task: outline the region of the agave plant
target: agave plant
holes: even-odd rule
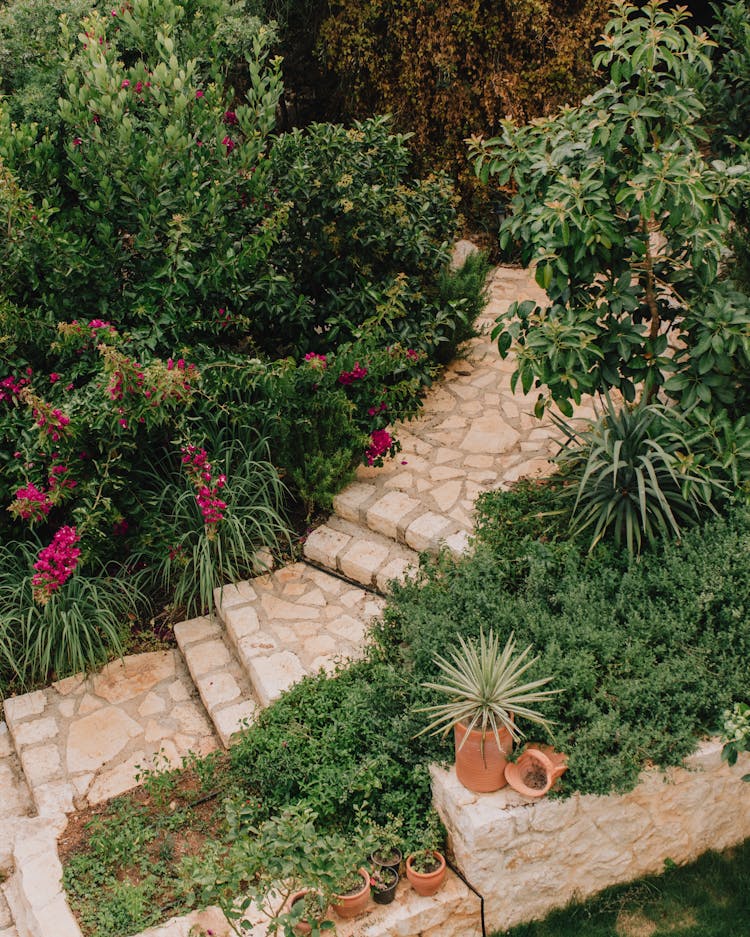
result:
[[[498,747],[502,747],[499,735],[500,728],[505,728],[516,742],[524,736],[513,720],[516,715],[538,724],[549,730],[549,722],[536,710],[527,704],[541,702],[560,690],[539,690],[553,678],[547,677],[523,683],[522,677],[539,658],[527,659],[532,646],[517,654],[514,632],[510,635],[502,651],[498,637],[491,628],[488,635],[481,631],[478,646],[458,635],[460,649],[452,652],[452,662],[437,654],[434,660],[446,678],[444,683],[422,683],[425,688],[436,690],[450,697],[448,702],[418,709],[417,711],[434,714],[435,718],[418,735],[428,732],[445,735],[458,723],[464,724],[468,729],[460,746],[465,743],[471,730],[480,728],[484,739],[488,731],[493,731]]]
[[[591,531],[590,551],[609,533],[613,533],[616,544],[624,542],[629,552],[640,553],[644,540],[652,543],[658,538],[679,537],[683,527],[700,520],[705,511],[715,511],[713,499],[726,493],[727,487],[702,461],[698,433],[685,416],[673,408],[654,403],[643,403],[635,407],[622,406],[619,410],[607,396],[605,410],[598,419],[589,421],[580,429],[558,418],[554,421],[567,436],[557,460],[569,485],[565,490],[573,500],[571,523],[576,535]]]

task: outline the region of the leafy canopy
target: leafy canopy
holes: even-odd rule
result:
[[[541,387],[536,412],[555,402],[568,416],[584,394],[616,388],[631,402],[640,384],[647,400],[661,387],[682,406],[729,407],[738,413],[746,409],[750,355],[750,327],[746,298],[719,277],[733,205],[750,174],[747,166],[706,158],[707,136],[701,122],[706,108],[695,86],[710,74],[709,38],[689,30],[685,8],[666,9],[666,0],[655,0],[640,7],[620,1],[593,62],[609,70],[610,82],[579,105],[522,127],[505,120],[498,138],[470,140],[470,149],[478,176],[515,189],[500,235],[502,246],[518,240],[524,265],[536,262],[536,279],[549,298],[544,305],[529,301],[512,304],[493,332],[504,357],[513,345],[518,358],[513,386],[520,380],[524,391]]]

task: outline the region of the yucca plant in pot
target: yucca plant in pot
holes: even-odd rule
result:
[[[425,688],[437,691],[449,697],[447,702],[421,708],[416,711],[433,715],[434,719],[418,735],[428,732],[447,734],[452,728],[454,732],[457,777],[470,791],[491,792],[505,786],[505,766],[514,741],[519,741],[524,736],[514,720],[519,717],[540,725],[549,730],[549,723],[538,710],[530,708],[530,704],[541,702],[559,691],[541,688],[551,681],[551,676],[524,682],[524,676],[539,658],[529,658],[531,646],[517,654],[514,632],[501,649],[499,636],[491,629],[487,635],[481,630],[478,644],[458,636],[459,648],[452,653],[452,661],[436,654],[434,661],[446,678],[444,683],[423,682]]]

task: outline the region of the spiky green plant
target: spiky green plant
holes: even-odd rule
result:
[[[514,717],[520,717],[542,726],[549,731],[549,723],[539,711],[529,708],[529,704],[539,702],[561,691],[538,689],[551,681],[551,676],[523,683],[522,678],[539,658],[528,658],[532,645],[517,654],[514,633],[510,635],[502,651],[499,638],[491,628],[487,637],[481,629],[478,646],[458,635],[460,649],[452,652],[452,662],[437,654],[433,659],[446,678],[444,683],[425,682],[421,686],[438,691],[450,697],[448,702],[420,708],[416,712],[432,713],[436,718],[417,735],[428,733],[445,735],[458,723],[464,724],[468,729],[460,747],[465,743],[471,730],[481,728],[483,741],[490,730],[501,748],[499,729],[505,728],[517,742],[525,735],[514,722]]]
[[[683,527],[700,520],[707,511],[715,511],[713,499],[726,492],[726,485],[710,471],[704,469],[693,445],[696,429],[675,408],[653,403],[617,408],[607,396],[605,409],[598,419],[587,420],[581,429],[558,418],[554,421],[566,436],[558,461],[569,484],[563,491],[573,500],[571,526],[576,536],[592,530],[591,550],[610,532],[618,545],[624,542],[629,552],[639,554],[645,541],[652,545],[657,539],[680,536]]]

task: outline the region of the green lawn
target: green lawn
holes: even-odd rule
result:
[[[625,937],[750,937],[750,839],[742,845],[722,853],[708,853],[689,866],[668,868],[664,874],[609,889],[590,901],[554,913],[543,921],[520,926],[505,932],[497,932],[496,937]]]

